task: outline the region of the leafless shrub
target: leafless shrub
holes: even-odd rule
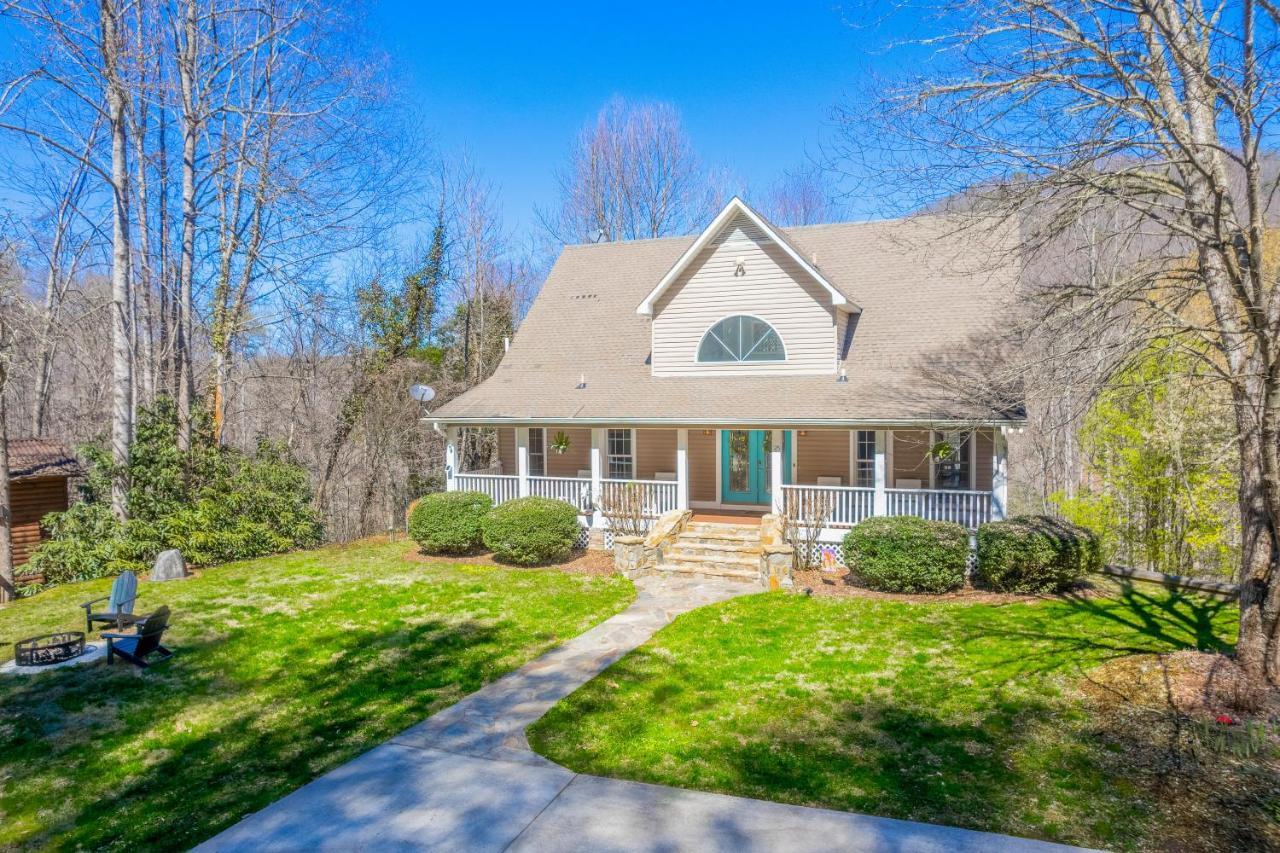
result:
[[[644,490],[640,485],[633,483],[611,483],[602,485],[602,491],[598,498],[597,508],[605,517],[615,535],[630,536],[642,536],[646,534],[648,523],[644,509]]]
[[[797,570],[811,569],[818,565],[817,544],[821,533],[833,513],[833,502],[829,494],[806,492],[790,492],[785,497],[782,517],[784,538],[793,548],[793,567]]]

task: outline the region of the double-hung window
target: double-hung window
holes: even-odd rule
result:
[[[546,467],[545,432],[544,428],[529,428],[528,454],[529,476],[545,476]]]
[[[607,429],[607,462],[609,479],[634,479],[634,457],[633,434],[631,429]]]
[[[855,486],[869,488],[875,486],[875,470],[876,434],[874,430],[857,430],[855,438],[856,455],[855,480]]]

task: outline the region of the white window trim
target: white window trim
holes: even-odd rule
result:
[[[637,460],[638,453],[637,432],[635,428],[606,427],[604,438],[604,452],[603,467],[605,475],[604,479],[625,479],[636,480],[638,471]],[[615,456],[621,457],[624,455],[611,453],[609,438],[610,431],[625,431],[630,433],[630,448],[631,476],[627,478],[617,478],[612,476],[610,459]]]
[[[699,338],[694,353],[694,363],[700,365],[746,365],[751,366],[784,363],[788,361],[788,349],[783,337],[774,324],[758,315],[742,312],[737,312],[722,316],[707,326]],[[766,325],[777,337],[784,353],[782,359],[758,361],[741,360],[723,361],[705,361],[700,358],[700,351],[706,338],[716,326],[725,321],[738,317],[747,317],[758,321]],[[724,341],[717,337],[723,347]]]
[[[542,474],[537,474],[533,473],[533,469],[532,460],[534,455],[530,449],[528,453],[530,461],[530,476],[544,477],[549,476],[548,471],[548,450],[547,427],[535,427],[529,429],[529,435],[531,435],[536,431],[541,434],[542,442],[542,448],[541,452],[542,460]]]

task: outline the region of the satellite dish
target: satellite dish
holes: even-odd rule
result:
[[[429,386],[423,385],[412,385],[409,391],[410,396],[415,400],[424,404],[433,400],[436,395],[435,390]]]

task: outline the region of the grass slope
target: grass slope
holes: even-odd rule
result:
[[[528,734],[536,751],[579,772],[1099,846],[1145,847],[1158,829],[1160,811],[1141,768],[1130,766],[1115,741],[1102,735],[1075,686],[1086,670],[1114,657],[1180,648],[1227,650],[1236,617],[1234,607],[1174,593],[1129,591],[1115,598],[1062,599],[1013,604],[919,603],[869,599],[841,600],[770,594],[747,597],[683,616],[643,646],[553,708]]]
[[[167,603],[174,612],[166,642],[178,654],[150,671],[100,664],[0,680],[0,848],[185,849],[623,608],[635,594],[629,581],[556,572],[413,562],[401,558],[410,545],[402,542],[321,549],[218,567],[186,582],[141,585],[139,612]],[[11,659],[13,640],[48,631],[83,627],[80,602],[106,593],[108,581],[63,586],[0,610],[0,656]]]

